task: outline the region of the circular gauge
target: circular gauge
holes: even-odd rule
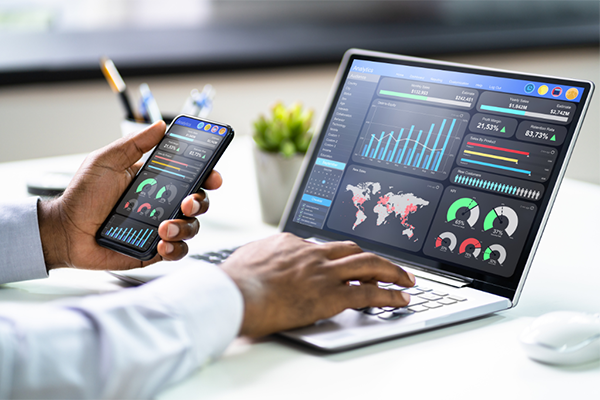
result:
[[[497,229],[501,229],[505,231],[509,236],[513,235],[518,226],[518,216],[516,212],[511,208],[506,206],[498,206],[489,212],[486,217],[484,221],[484,230],[489,230],[493,228]]]
[[[156,190],[157,181],[156,180],[152,178],[148,178],[141,182],[138,186],[136,190],[136,192],[142,194],[146,194],[147,196],[151,196]]]
[[[145,203],[138,207],[137,212],[140,213],[144,213],[144,210],[150,210],[152,208],[150,204],[149,203]]]
[[[478,204],[475,200],[468,198],[462,198],[453,202],[449,208],[447,214],[447,221],[449,222],[457,220],[460,221],[466,221],[469,225],[469,226],[473,227],[477,221],[479,217],[479,209]]]
[[[124,209],[128,211],[131,211],[137,207],[138,200],[136,199],[131,199],[125,204]]]
[[[162,207],[158,207],[156,208],[151,210],[147,210],[145,214],[147,216],[155,220],[160,220],[164,214],[164,210]]]
[[[459,254],[465,254],[463,253],[470,254],[475,258],[479,255],[481,251],[481,244],[478,239],[472,238],[471,238],[464,240],[460,245],[459,250]]]
[[[449,232],[444,232],[437,237],[435,243],[435,248],[439,248],[443,246],[450,249],[453,252],[455,248],[457,243],[457,239],[455,235],[453,233]]]
[[[505,248],[498,244],[491,245],[484,251],[483,260],[487,261],[490,260],[494,260],[502,265],[506,259],[507,254]]]
[[[157,192],[156,199],[169,201],[167,202],[171,203],[174,200],[177,194],[177,187],[172,184],[168,184],[164,186]]]

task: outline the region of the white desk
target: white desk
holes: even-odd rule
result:
[[[467,323],[337,354],[321,354],[278,338],[268,338],[258,341],[239,339],[231,345],[224,357],[159,396],[160,400],[201,398],[206,399],[333,399],[402,398],[519,399],[600,398],[600,362],[578,367],[550,367],[529,360],[520,349],[517,337],[535,316],[554,310],[600,311],[600,262],[597,257],[600,195],[600,187],[567,179],[563,185],[519,305],[516,309]],[[261,224],[254,180],[249,137],[236,138],[218,167],[226,179],[223,188],[211,194],[211,211],[201,218],[201,234],[191,242],[192,252],[218,248],[221,243],[235,241],[241,243],[249,238],[265,236],[275,232],[275,228]],[[41,302],[61,297],[99,293],[122,289],[122,285],[115,279],[101,272],[58,270],[51,273],[50,279],[0,286],[0,302],[13,301]],[[84,156],[67,157],[0,164],[1,196],[26,196],[25,179],[40,168],[47,171],[74,170]],[[231,211],[231,200],[244,206]]]

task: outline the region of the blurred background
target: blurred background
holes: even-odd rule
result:
[[[600,1],[336,1],[116,0],[0,0],[0,116],[3,144],[0,148],[0,162],[86,152],[104,145],[120,136],[119,124],[123,116],[118,100],[104,80],[98,66],[99,57],[106,56],[112,58],[131,90],[147,81],[164,114],[177,114],[192,89],[211,83],[217,92],[211,118],[232,124],[239,134],[249,134],[252,120],[278,100],[290,103],[299,101],[316,110],[317,118],[323,110],[341,56],[349,47],[355,47],[469,63],[498,68],[600,81],[599,25]],[[600,108],[597,94],[589,113],[568,172],[570,177],[600,184]]]

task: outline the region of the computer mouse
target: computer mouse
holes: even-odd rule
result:
[[[520,337],[521,345],[529,357],[534,360],[549,364],[564,365],[572,365],[585,363],[600,359],[600,314],[590,314],[578,312],[559,311],[546,314],[538,318],[527,328],[523,332]]]

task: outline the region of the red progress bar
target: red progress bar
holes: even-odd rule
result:
[[[172,160],[159,156],[155,156],[155,158],[161,159],[170,162],[182,165],[187,167],[188,166],[190,165],[186,164]]]
[[[525,152],[516,150],[492,146],[480,144],[479,143],[467,142],[468,146],[469,145],[486,148],[498,150],[513,153],[520,154],[529,156],[530,154],[529,152]]]

